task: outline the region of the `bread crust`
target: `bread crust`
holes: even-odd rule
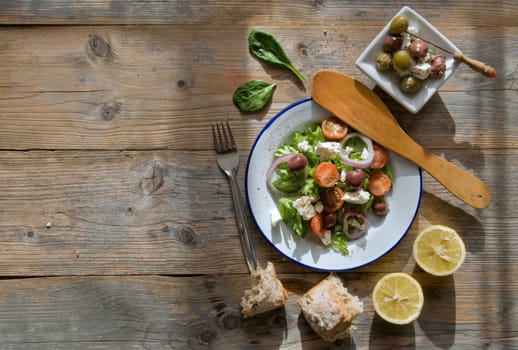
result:
[[[353,325],[353,321],[363,310],[363,304],[357,296],[350,294],[340,278],[333,274],[331,274],[312,288],[299,299],[298,303],[306,320],[313,330],[326,341],[332,342],[346,337],[350,334]]]
[[[257,267],[257,270],[252,273],[252,288],[245,291],[244,295],[241,300],[242,315],[245,319],[283,306],[289,297],[287,291],[283,286],[281,282],[277,277],[274,264],[268,261],[266,268]]]

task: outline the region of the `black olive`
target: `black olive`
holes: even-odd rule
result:
[[[361,186],[363,182],[365,177],[365,173],[363,169],[352,169],[354,170],[349,170],[346,174],[346,183],[351,186],[354,187],[359,187]]]
[[[308,162],[307,158],[302,154],[296,154],[289,158],[286,164],[287,164],[288,170],[294,172],[302,169],[305,168]]]
[[[324,226],[326,229],[330,229],[334,227],[336,224],[337,218],[336,214],[332,213],[328,213],[330,214],[326,214],[324,218]]]

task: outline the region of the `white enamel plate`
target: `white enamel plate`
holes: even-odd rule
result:
[[[294,103],[283,110],[268,122],[255,140],[247,163],[245,179],[247,200],[253,218],[259,230],[267,241],[285,257],[308,268],[325,271],[342,271],[360,268],[382,257],[395,247],[405,235],[412,223],[418,210],[422,191],[422,182],[420,169],[409,161],[389,151],[389,159],[394,179],[393,189],[386,197],[390,210],[384,218],[377,218],[372,214],[371,226],[365,236],[349,244],[350,255],[345,255],[339,251],[323,245],[319,239],[310,234],[305,238],[297,237],[289,227],[283,223],[274,228],[271,223],[271,213],[277,210],[276,195],[269,192],[266,179],[266,172],[273,160],[274,151],[295,131],[303,131],[308,124],[319,121],[330,115],[310,98]]]

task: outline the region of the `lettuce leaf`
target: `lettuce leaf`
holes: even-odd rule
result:
[[[331,238],[331,247],[340,251],[345,255],[349,254],[348,246],[348,242],[344,234],[342,234],[332,233]]]
[[[294,193],[298,192],[301,188],[305,186],[305,169],[297,171],[290,171],[285,162],[278,165],[276,172],[276,176],[272,183],[274,187],[280,191],[287,193]]]
[[[305,237],[309,231],[309,226],[308,222],[304,221],[299,214],[297,210],[293,205],[294,200],[286,197],[284,197],[279,199],[279,211],[282,218],[284,222],[292,228],[296,235],[301,237]]]

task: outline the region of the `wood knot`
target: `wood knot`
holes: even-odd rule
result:
[[[217,334],[214,332],[210,330],[205,329],[200,331],[198,338],[201,344],[209,344],[216,338]]]
[[[325,6],[324,0],[312,0],[311,3],[311,7],[318,10],[319,9]]]
[[[162,187],[167,170],[164,165],[155,160],[150,167],[146,170],[146,173],[140,183],[140,187],[145,195],[149,195],[155,192]]]
[[[101,118],[105,121],[111,121],[117,116],[120,111],[121,107],[121,103],[115,102],[107,102],[109,103],[104,103],[101,108]]]
[[[94,35],[89,35],[88,44],[89,53],[97,57],[102,58],[107,61],[113,61],[114,55],[113,51],[110,44],[102,37],[96,34],[92,34]]]
[[[305,57],[308,56],[308,49],[307,45],[301,42],[297,45],[298,52],[299,50],[300,55]]]
[[[242,318],[240,313],[236,310],[228,309],[227,307],[227,309],[219,313],[217,316],[218,323],[222,329],[227,330],[234,330],[240,328],[242,324]]]
[[[195,246],[197,241],[196,236],[196,235],[193,230],[189,227],[185,226],[181,226],[174,231],[176,239],[180,242],[187,246]]]
[[[225,314],[220,320],[221,325],[224,329],[231,330],[236,329],[239,327],[240,323],[240,319],[234,315],[229,314]]]

